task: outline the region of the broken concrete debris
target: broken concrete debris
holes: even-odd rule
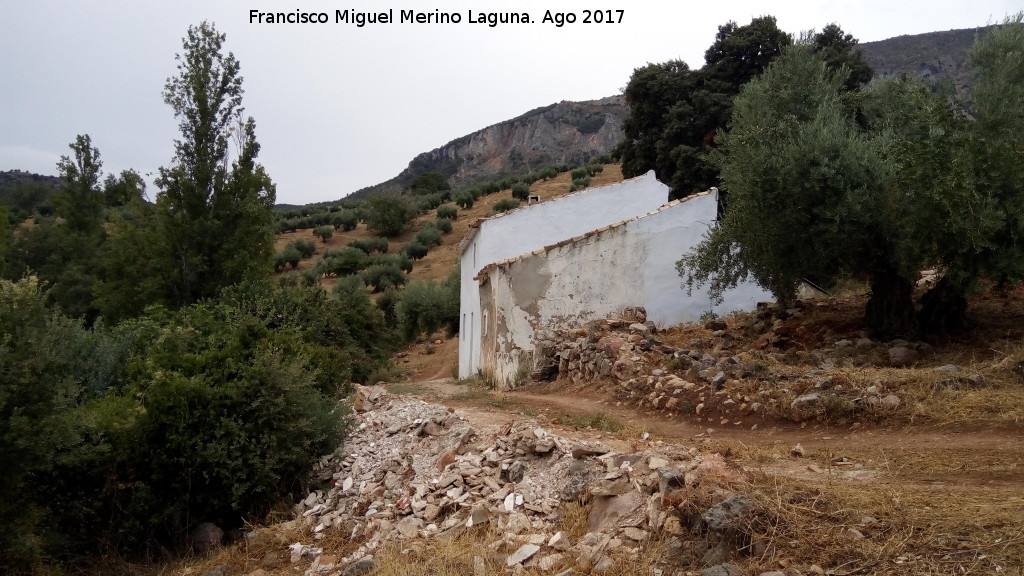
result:
[[[290,545],[291,563],[310,562],[306,576],[361,574],[373,568],[374,556],[384,543],[457,535],[483,527],[500,536],[491,548],[503,555],[505,567],[536,567],[546,572],[580,566],[606,571],[657,533],[677,539],[693,527],[693,518],[685,517],[676,506],[685,499],[684,491],[699,484],[724,485],[736,482],[740,473],[727,467],[721,456],[666,447],[663,454],[653,450],[623,455],[598,442],[578,442],[551,433],[529,420],[478,431],[457,412],[413,398],[388,394],[378,387],[360,388],[357,396],[363,400],[343,455],[323,457],[318,465],[317,476],[327,484],[296,504],[297,521],[308,529],[309,542]],[[717,530],[733,521],[731,515],[752,513],[756,505],[744,497],[729,497],[706,513],[704,530]],[[574,541],[561,528],[564,503],[588,502],[587,534]],[[359,543],[358,549],[345,557],[321,563],[317,542],[333,531]]]

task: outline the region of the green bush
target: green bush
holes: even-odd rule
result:
[[[435,246],[442,245],[442,240],[441,235],[438,229],[431,223],[427,223],[418,231],[414,239],[429,248]]]
[[[349,231],[353,230],[357,227],[358,219],[357,213],[352,210],[345,209],[331,214],[331,223],[337,231],[339,228],[344,231]]]
[[[492,194],[498,192],[502,189],[500,185],[497,181],[488,181],[480,184],[476,187],[481,191],[481,195],[487,195]]]
[[[318,267],[308,269],[301,271],[301,285],[309,287],[316,286],[319,282],[322,273]]]
[[[547,166],[540,171],[538,175],[544,180],[549,180],[558,176],[559,172],[555,166]]]
[[[573,169],[570,173],[571,177],[574,181],[590,175],[589,170],[585,167],[580,167]]]
[[[358,273],[364,269],[369,263],[369,259],[366,253],[358,248],[352,247],[346,247],[339,250],[331,250],[325,253],[321,261],[316,268],[320,274],[341,277]]]
[[[391,237],[399,235],[416,214],[405,198],[391,195],[378,195],[367,199],[367,205],[369,212],[367,218],[367,227],[378,234],[384,236]]]
[[[442,219],[455,220],[457,217],[458,211],[456,207],[449,204],[445,204],[438,207],[436,212],[437,218]]]
[[[371,256],[369,261],[368,266],[383,264],[396,266],[403,271],[407,273],[411,272],[413,268],[413,263],[411,258],[407,254],[400,253],[398,254],[378,254]]]
[[[434,209],[450,199],[451,195],[447,192],[442,193],[438,192],[415,198],[414,203],[417,212],[424,213]]]
[[[459,324],[459,274],[457,266],[444,282],[414,280],[402,290],[395,306],[395,315],[407,340],[411,340],[420,334],[430,334],[443,327],[450,335],[457,332]]]
[[[334,227],[327,225],[318,225],[313,230],[313,234],[321,239],[325,244],[333,235]]]
[[[511,186],[511,191],[512,197],[516,198],[520,200],[525,200],[528,198],[530,191],[529,185],[524,182],[517,182]]]
[[[453,227],[451,220],[443,218],[439,218],[433,223],[437,230],[444,234],[452,233]]]
[[[349,247],[357,248],[367,254],[375,252],[383,254],[387,253],[389,249],[389,244],[386,238],[376,237],[370,238],[359,238],[348,243]]]
[[[570,187],[570,192],[580,190],[586,188],[590,186],[590,175],[585,175],[578,178],[574,178]]]
[[[299,327],[268,329],[265,320],[227,306],[199,305],[184,309],[147,352],[146,374],[125,390],[125,398],[139,398],[141,411],[134,423],[134,437],[127,457],[132,466],[126,466],[118,484],[130,486],[118,504],[121,524],[139,528],[122,543],[132,548],[143,544],[147,538],[167,539],[179,544],[194,522],[210,520],[226,528],[239,527],[241,518],[262,519],[282,495],[298,496],[305,491],[310,466],[322,455],[337,449],[343,437],[344,410],[320,390],[319,375],[310,362],[319,352],[302,341]]]
[[[284,272],[278,279],[278,285],[282,287],[291,287],[298,286],[303,283],[301,273],[293,270]]]
[[[503,198],[494,204],[493,209],[495,212],[500,213],[508,211],[519,207],[520,203],[519,200],[512,198]]]
[[[286,265],[290,265],[293,270],[297,268],[298,264],[302,258],[301,254],[298,249],[290,245],[283,250],[279,252],[275,255],[275,271],[279,272],[283,271]]]
[[[276,287],[267,282],[249,282],[225,288],[219,298],[172,312],[158,306],[111,329],[96,325],[91,330],[53,310],[34,277],[15,283],[0,280],[0,459],[0,573],[25,573],[48,562],[91,553],[150,549],[183,550],[188,531],[198,523],[211,520],[227,530],[263,520],[271,508],[308,492],[309,470],[319,457],[340,447],[348,410],[336,400],[349,391],[349,381],[363,381],[385,364],[393,338],[359,278],[343,278],[332,296],[318,287]]]
[[[363,281],[368,285],[372,287],[374,293],[381,292],[387,289],[405,285],[407,278],[406,274],[397,266],[393,264],[376,264],[366,268],[363,272],[362,277]]]
[[[313,242],[305,239],[297,239],[288,243],[286,248],[294,248],[299,252],[302,259],[311,258],[315,252],[315,246]]]
[[[383,316],[385,322],[390,325],[398,324],[395,309],[401,297],[402,290],[393,289],[387,289],[381,293],[375,301],[375,305],[380,311]]]
[[[476,197],[470,191],[459,191],[454,197],[454,202],[460,207],[464,209],[472,208],[475,202]]]
[[[404,246],[401,252],[413,260],[421,259],[427,255],[429,248],[417,240],[414,239]]]

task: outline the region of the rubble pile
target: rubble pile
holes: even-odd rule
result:
[[[683,346],[667,344],[653,323],[616,319],[598,319],[579,329],[549,330],[539,333],[533,379],[557,379],[577,385],[603,382],[611,386],[610,392],[620,401],[670,417],[688,416],[715,426],[742,426],[755,428],[769,417],[801,421],[844,414],[892,412],[904,405],[898,378],[853,383],[846,375],[850,368],[892,367],[914,369],[932,353],[929,345],[896,340],[884,344],[867,338],[837,338],[832,333],[819,334],[820,346],[813,349],[785,349],[795,329],[784,319],[801,317],[801,309],[783,310],[766,305],[753,314],[732,316],[729,322],[715,318],[704,322],[702,331]],[[984,387],[988,382],[977,373],[939,380],[934,387],[955,390]],[[936,367],[935,371],[956,374],[957,366]]]
[[[743,473],[728,466],[721,456],[662,444],[641,453],[621,454],[598,442],[572,440],[550,433],[533,421],[521,421],[488,430],[475,430],[458,412],[409,397],[392,395],[380,387],[360,388],[355,421],[344,455],[323,457],[318,474],[329,486],[314,492],[297,505],[298,520],[308,526],[310,542],[291,546],[292,562],[311,561],[306,575],[346,575],[373,565],[373,555],[383,544],[452,535],[485,526],[498,536],[491,549],[505,556],[506,567],[531,566],[546,571],[576,564],[597,568],[611,566],[621,557],[637,554],[637,548],[655,534],[678,538],[701,517],[682,514],[676,506],[687,499],[679,494],[709,476],[717,487],[739,481]],[[589,503],[588,533],[575,541],[561,529],[565,502]],[[316,543],[334,530],[361,546],[348,557],[323,559]]]

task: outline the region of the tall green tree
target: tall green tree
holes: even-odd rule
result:
[[[115,323],[141,315],[148,305],[172,306],[169,271],[175,269],[171,251],[172,247],[164,235],[164,221],[155,205],[136,198],[128,203],[122,211],[114,212],[110,218],[106,240],[101,248],[96,267],[99,278],[94,287],[94,304],[109,323]]]
[[[773,16],[761,16],[742,26],[729,22],[719,27],[715,40],[705,53],[706,64],[698,70],[690,70],[684,62],[674,61],[636,69],[624,92],[630,111],[623,125],[625,137],[618,150],[623,162],[623,173],[630,178],[653,168],[660,179],[671,187],[677,199],[719,184],[719,171],[709,155],[716,145],[715,136],[727,127],[732,115],[733,101],[743,85],[758,75],[792,43],[791,36],[779,29]],[[809,38],[814,50],[823,54],[829,68],[836,70],[845,65],[849,70],[847,90],[859,87],[871,79],[871,69],[856,48],[857,40],[833,23]]]
[[[717,184],[717,170],[707,161],[707,154],[714,145],[714,135],[726,126],[731,114],[731,103],[741,86],[758,74],[792,41],[789,35],[778,28],[774,16],[763,16],[742,27],[731,21],[719,27],[714,42],[705,53],[706,66],[692,71],[684,62],[676,61],[636,69],[624,92],[631,112],[624,123],[625,138],[618,150],[623,160],[623,173],[630,178],[654,168],[660,179],[673,189],[673,197],[682,197]]]
[[[845,65],[848,71],[844,85],[845,90],[856,90],[870,82],[874,75],[874,71],[864,58],[863,53],[858,46],[859,41],[850,34],[844,32],[838,24],[832,22],[822,30],[813,34],[811,40],[814,50],[824,58],[828,67],[833,70],[838,70]]]
[[[881,135],[863,132],[856,120],[858,99],[844,89],[847,76],[830,71],[824,58],[806,44],[792,47],[762,75],[750,82],[735,100],[731,129],[719,138],[719,151],[715,158],[721,170],[722,185],[729,193],[729,204],[720,224],[699,247],[679,261],[677,268],[691,287],[711,279],[712,292],[717,294],[749,275],[783,302],[792,302],[798,282],[805,278],[826,286],[845,275],[868,274],[873,285],[868,314],[869,327],[876,336],[913,336],[914,325],[910,278],[920,261],[907,261],[901,218],[909,217],[896,188],[889,185],[891,173],[883,153],[885,142]]]
[[[1019,15],[976,43],[972,58],[979,75],[978,89],[964,107],[950,93],[908,79],[885,79],[859,92],[849,90],[854,67],[842,66],[835,72],[826,55],[811,42],[792,48],[737,96],[731,130],[720,139],[716,158],[730,202],[723,219],[703,243],[676,265],[690,287],[710,280],[714,294],[746,277],[752,277],[785,302],[792,299],[798,281],[805,278],[826,285],[852,274],[870,279],[871,295],[864,314],[867,327],[878,337],[916,337],[965,328],[966,295],[985,278],[1004,286],[1024,281],[1024,189],[1024,137],[1024,57],[1024,26]],[[945,273],[938,286],[924,295],[916,313],[912,281],[923,266],[938,266]]]
[[[366,225],[368,229],[382,236],[393,237],[402,233],[408,224],[416,215],[410,204],[404,197],[381,194],[377,194],[367,199],[366,204],[368,212]]]
[[[243,92],[239,63],[232,53],[223,51],[225,36],[207,22],[190,28],[184,42],[184,52],[178,55],[178,74],[167,81],[163,95],[179,122],[181,139],[175,141],[175,158],[170,168],[161,168],[156,184],[160,187],[156,203],[161,223],[162,241],[166,242],[173,268],[169,273],[169,302],[180,305],[215,295],[222,288],[237,282],[252,273],[263,274],[271,270],[273,250],[272,209],[275,199],[275,188],[263,167],[256,162],[260,147],[255,136],[255,123],[252,118],[243,116],[242,98]]]
[[[56,166],[64,187],[56,194],[58,214],[64,217],[70,227],[77,232],[86,233],[96,233],[101,226],[104,201],[104,196],[99,186],[100,179],[102,175],[102,163],[98,149],[93,146],[89,134],[77,136],[75,142],[68,145],[74,153],[73,157],[62,155]]]
[[[104,238],[103,222],[104,196],[99,184],[102,173],[100,154],[88,135],[80,135],[69,145],[74,155],[63,155],[56,165],[63,185],[55,193],[55,201],[60,219],[42,218],[38,225],[20,232],[11,244],[5,274],[13,280],[34,273],[47,288],[46,297],[50,302],[59,305],[63,312],[74,318],[83,318],[90,324],[99,313],[93,304],[97,255]]]
[[[134,169],[123,170],[118,176],[109,173],[104,181],[103,190],[104,200],[106,207],[125,206],[135,199],[144,199],[146,183]]]
[[[451,187],[446,180],[443,175],[435,171],[430,171],[417,175],[410,184],[411,192],[416,195],[422,195],[451,190]]]

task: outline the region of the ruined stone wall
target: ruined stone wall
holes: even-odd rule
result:
[[[641,177],[606,186],[597,187],[518,209],[505,214],[481,221],[461,251],[460,327],[459,377],[470,377],[482,368],[482,348],[483,314],[478,276],[486,266],[509,259],[516,258],[600,228],[656,209],[668,200],[668,187],[658,181],[653,171]]]

